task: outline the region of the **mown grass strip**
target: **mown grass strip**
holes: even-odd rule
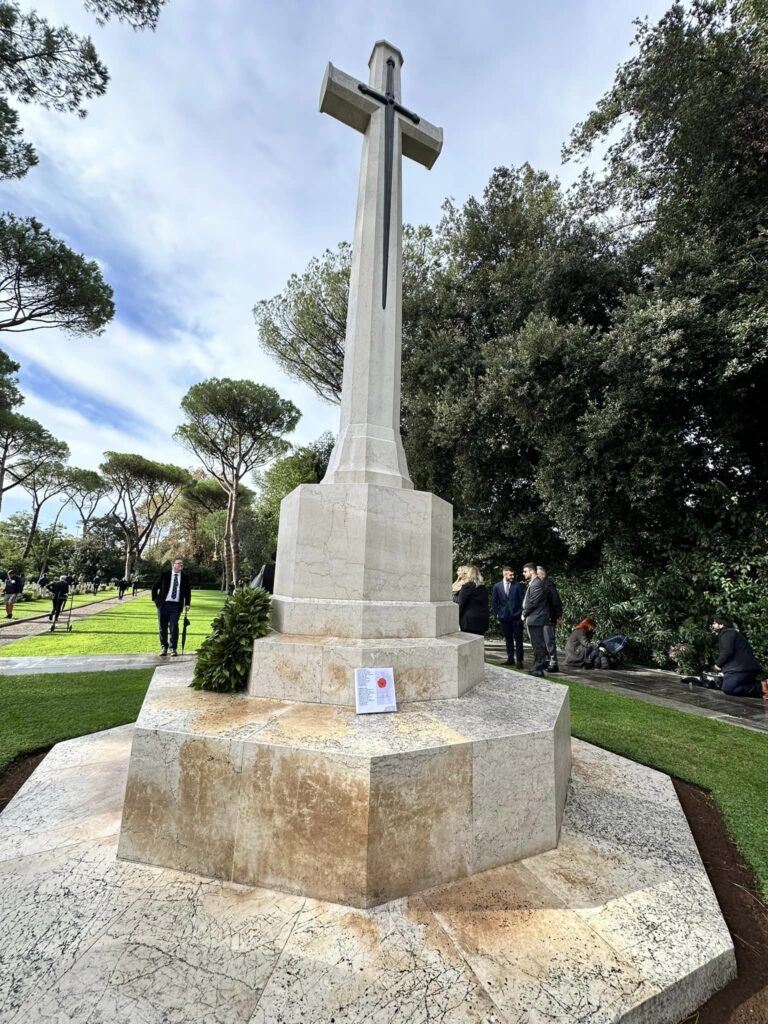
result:
[[[559,676],[551,681],[568,685],[570,692],[572,734],[578,738],[698,786],[710,792],[736,845],[753,870],[764,895],[768,898],[768,735],[700,716],[592,688]]]
[[[14,606],[13,613],[13,620],[22,620],[42,615],[48,615],[52,608],[52,598],[47,596],[30,601],[17,602]],[[74,598],[74,609],[84,606],[115,598],[119,595],[116,588],[101,591],[96,595],[90,593],[76,594]],[[5,623],[10,622],[0,610],[0,622]],[[69,597],[65,608],[69,609]]]
[[[0,648],[0,657],[121,654],[140,653],[160,653],[157,629],[157,613],[148,593],[126,604],[117,604],[73,623],[73,632],[58,631],[53,633],[47,632],[12,643]],[[185,650],[190,653],[196,651],[210,631],[211,623],[223,604],[226,595],[219,592],[194,590],[192,594],[192,604],[189,616],[190,621]]]
[[[68,739],[135,721],[154,669],[131,669],[105,672],[59,673],[28,675],[0,676],[0,772],[19,755],[44,748]]]

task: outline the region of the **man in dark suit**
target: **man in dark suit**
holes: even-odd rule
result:
[[[514,571],[508,566],[504,566],[502,570],[503,579],[494,585],[492,593],[492,608],[498,619],[505,639],[507,651],[507,659],[503,664],[510,665],[515,664],[518,668],[523,668],[523,659],[522,588],[514,579]]]
[[[544,627],[550,625],[551,615],[544,582],[537,575],[537,567],[535,563],[527,563],[523,568],[523,574],[528,583],[523,602],[523,619],[528,630],[534,657],[534,664],[530,674],[542,678],[549,662],[544,636]]]
[[[50,621],[57,621],[66,604],[69,591],[69,585],[66,575],[61,575],[58,580],[47,584],[47,588],[50,592],[52,597],[52,610],[48,617]]]
[[[550,624],[544,627],[544,639],[548,657],[548,672],[559,672],[557,649],[557,626],[562,624],[563,607],[557,588],[549,577],[545,568],[539,564],[537,568],[537,576],[543,581],[550,610]]]
[[[178,635],[178,624],[182,610],[188,609],[191,603],[191,587],[188,575],[183,572],[183,559],[177,558],[172,563],[171,570],[163,572],[152,588],[151,596],[158,610],[159,637],[161,648],[161,656],[167,656],[169,648],[169,632],[171,656],[177,657]]]

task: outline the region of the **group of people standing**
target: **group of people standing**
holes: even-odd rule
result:
[[[515,580],[515,572],[509,565],[502,568],[502,580],[494,584],[490,601],[480,570],[474,565],[459,566],[453,588],[453,598],[459,608],[459,625],[462,632],[484,635],[489,627],[491,606],[499,622],[506,644],[507,657],[504,664],[524,668],[523,634],[526,627],[533,653],[531,675],[541,677],[547,672],[559,672],[556,638],[557,626],[562,624],[563,610],[559,592],[543,566],[530,562],[524,565],[522,572],[527,587]],[[744,635],[734,628],[733,620],[719,612],[711,626],[718,638],[719,650],[716,666],[722,677],[722,692],[730,696],[743,696],[768,699],[768,680],[762,678],[762,668]],[[611,640],[594,642],[595,620],[585,617],[572,630],[565,645],[566,663],[569,667],[586,669],[600,667],[605,653],[602,644],[608,647]]]
[[[515,578],[515,570],[508,566],[503,567],[502,580],[493,585],[491,604],[498,619],[506,642],[507,658],[504,664],[522,668],[524,664],[523,629],[527,627],[533,654],[532,676],[543,676],[545,671],[558,672],[556,633],[557,625],[562,623],[562,603],[556,587],[549,578],[545,568],[534,563],[527,563],[523,568],[523,576],[527,583],[526,589]],[[489,598],[482,576],[476,566],[467,565],[459,567],[453,587],[453,598],[459,607],[459,622],[461,631],[483,635],[487,632],[490,620]]]

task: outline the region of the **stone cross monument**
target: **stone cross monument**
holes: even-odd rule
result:
[[[550,849],[557,843],[570,772],[568,690],[535,679],[510,687],[510,675],[501,669],[484,671],[483,637],[459,632],[458,608],[451,600],[452,506],[435,496],[412,488],[399,434],[401,270],[401,155],[432,165],[440,150],[442,133],[399,104],[401,55],[382,41],[374,46],[368,85],[327,68],[320,108],[360,130],[364,137],[350,292],[340,431],[329,471],[322,483],[298,487],[281,502],[272,633],[255,641],[247,694],[192,693],[160,673],[147,696],[134,736],[119,847],[119,857],[366,908]],[[356,715],[355,668],[394,668],[398,713]]]
[[[324,483],[369,483],[412,488],[400,435],[400,386],[402,283],[402,193],[401,158],[404,154],[431,169],[442,148],[442,131],[400,105],[400,71],[403,61],[400,51],[382,40],[375,45],[369,62],[370,74],[368,86],[328,65],[321,92],[320,109],[364,134],[360,174],[348,310],[340,430]]]
[[[458,696],[482,678],[483,638],[459,633],[457,608],[450,599],[452,548],[452,507],[432,494],[413,490],[400,435],[400,386],[402,282],[402,155],[431,168],[441,151],[443,132],[400,104],[401,52],[383,40],[374,45],[367,85],[328,65],[321,92],[320,109],[364,134],[353,248],[339,434],[322,484],[300,486],[284,499],[281,508],[271,635],[256,642],[249,688],[250,695],[350,705],[354,703],[354,669],[361,667],[394,667],[398,702]]]

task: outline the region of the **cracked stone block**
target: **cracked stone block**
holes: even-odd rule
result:
[[[460,697],[410,702],[395,714],[358,716],[347,706],[191,691],[179,674],[152,684],[136,726],[119,845],[119,857],[366,908],[557,847],[570,767],[568,689],[548,682],[522,678],[487,667],[483,682]]]

